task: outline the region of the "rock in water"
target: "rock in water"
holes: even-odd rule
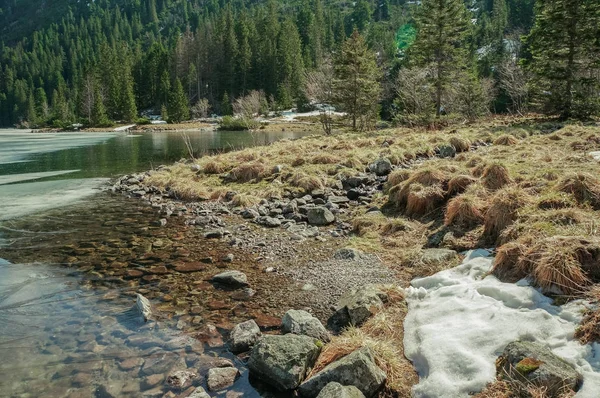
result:
[[[538,343],[521,341],[517,341],[507,345],[502,355],[497,362],[497,367],[498,375],[502,378],[506,377],[516,380],[527,380],[526,384],[530,384],[540,387],[545,388],[549,397],[559,396],[561,392],[563,392],[569,389],[576,391],[581,381],[581,377],[573,366],[554,354],[546,347]]]
[[[211,398],[209,394],[201,387],[196,387],[196,389],[187,397],[190,398]]]
[[[231,367],[226,367],[222,368],[213,368],[208,371],[207,380],[207,386],[210,391],[218,391],[233,385],[236,380],[240,374],[237,368]]]
[[[235,326],[230,333],[230,351],[236,354],[247,351],[257,342],[261,335],[260,329],[254,320],[249,320]]]
[[[315,397],[331,382],[336,382],[346,386],[351,385],[357,388],[368,398],[373,397],[386,381],[386,374],[375,364],[372,352],[368,347],[363,347],[336,361],[328,365],[321,371],[300,385],[299,390],[302,396],[311,398]]]
[[[307,312],[302,310],[288,310],[282,319],[282,329],[283,333],[291,333],[301,335],[305,335],[326,342],[330,342],[330,335],[318,319]]]
[[[317,398],[365,398],[364,394],[360,390],[354,386],[344,386],[336,382],[330,382],[322,389]]]
[[[192,384],[193,379],[197,378],[197,374],[191,371],[185,370],[180,370],[171,373],[167,378],[166,382],[170,386],[174,388],[180,389],[184,389],[188,387]]]
[[[248,368],[253,375],[282,391],[291,390],[297,388],[305,377],[308,371],[314,364],[320,352],[320,347],[315,344],[315,340],[311,337],[289,334],[285,335],[264,335],[252,349],[248,363]]]
[[[148,321],[152,316],[152,307],[150,302],[147,298],[142,295],[138,293],[136,296],[137,296],[136,301],[136,307],[141,316],[144,318],[144,321]]]

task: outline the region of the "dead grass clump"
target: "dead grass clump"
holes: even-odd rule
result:
[[[519,267],[519,261],[526,249],[525,245],[519,242],[510,242],[497,249],[496,254],[491,272],[493,274],[499,279],[505,282],[509,282],[513,283],[527,276],[527,272]]]
[[[497,163],[488,165],[484,170],[481,177],[482,179],[482,184],[487,188],[491,190],[497,190],[511,183],[511,180],[508,171],[505,166]]]
[[[202,169],[205,174],[221,174],[225,172],[226,170],[225,166],[222,162],[214,161],[216,160],[211,160],[204,165]]]
[[[510,385],[507,381],[503,380],[496,379],[495,381],[488,384],[485,389],[480,392],[475,394],[473,398],[514,398],[515,396],[513,392],[510,387]]]
[[[471,146],[471,142],[469,139],[462,137],[458,136],[454,136],[450,138],[449,143],[455,148],[458,153],[465,152],[469,151]]]
[[[482,163],[484,163],[484,159],[480,156],[473,156],[466,162],[466,166],[469,167],[474,167]]]
[[[448,185],[448,194],[452,196],[463,193],[470,185],[477,182],[476,178],[466,175],[457,175],[449,180]]]
[[[409,187],[405,212],[409,216],[424,216],[436,210],[444,202],[444,190],[439,184],[427,186],[425,186],[419,183],[412,183]]]
[[[484,237],[491,242],[496,242],[503,230],[510,225],[517,219],[519,210],[526,205],[529,200],[528,195],[521,189],[517,187],[509,186],[498,191],[492,199],[491,204],[484,216]]]
[[[353,169],[359,170],[364,169],[363,163],[357,158],[353,156],[349,156],[351,157],[346,158],[341,164],[346,167]]]
[[[230,175],[231,180],[242,183],[250,182],[250,181],[262,179],[267,173],[267,167],[263,163],[256,161],[248,163],[242,164],[231,170]]]
[[[436,186],[442,188],[447,182],[447,178],[445,174],[438,170],[427,168],[413,172],[407,180],[400,184],[392,187],[389,192],[389,199],[390,203],[398,207],[403,207],[407,205],[409,195],[412,185],[417,184],[422,187]],[[416,195],[414,199],[417,200],[423,195]]]
[[[410,177],[410,173],[408,170],[400,169],[399,170],[395,170],[391,173],[388,176],[387,184],[390,188],[395,186],[405,181]]]
[[[481,163],[471,169],[471,173],[474,177],[479,178],[483,175],[484,172],[488,165],[487,163]]]
[[[576,206],[575,202],[573,201],[571,197],[564,193],[560,192],[556,193],[553,193],[546,195],[539,200],[537,204],[537,208],[544,210],[560,209],[571,208]]]
[[[235,159],[239,162],[250,162],[254,161],[258,159],[258,154],[254,152],[246,151],[238,153],[235,157]]]
[[[575,208],[568,208],[562,209],[548,210],[534,216],[532,220],[549,222],[554,224],[566,226],[569,225],[575,225],[582,224],[590,219],[590,215],[583,211],[579,209]]]
[[[256,205],[260,202],[261,199],[257,197],[251,195],[243,194],[237,194],[232,198],[231,202],[233,206],[240,207],[247,207],[251,206]]]
[[[340,162],[340,158],[336,156],[330,154],[324,153],[322,153],[312,157],[311,162],[313,164],[336,164]]]
[[[302,189],[305,192],[311,192],[318,189],[324,189],[325,184],[322,179],[318,177],[313,175],[309,175],[301,172],[298,172],[292,175],[289,182],[295,187]]]
[[[481,205],[477,197],[469,195],[461,195],[450,200],[447,205],[444,223],[447,226],[453,225],[454,226],[470,229],[479,225],[483,222],[484,217],[481,210]]]
[[[589,204],[596,210],[600,209],[600,181],[589,173],[578,173],[569,175],[559,182],[557,188],[560,191],[573,195],[579,204]]]
[[[367,213],[364,215],[353,218],[352,223],[352,228],[353,232],[360,236],[364,236],[368,233],[375,232],[379,230],[380,226],[384,223],[386,218],[381,213],[377,212],[373,212],[371,213]]]
[[[493,144],[496,145],[510,146],[515,145],[519,142],[517,138],[513,135],[509,134],[505,134],[500,136],[493,141]]]
[[[587,310],[584,315],[581,325],[576,329],[575,336],[583,344],[587,344],[593,342],[600,342],[600,286],[595,286],[586,294],[587,298],[593,303],[594,307]]]
[[[412,229],[408,223],[403,220],[399,219],[392,219],[383,224],[381,231],[381,236],[389,236],[393,235],[398,232],[403,232],[408,231]]]
[[[303,157],[297,157],[292,161],[291,166],[296,167],[298,167],[304,165],[306,161]]]

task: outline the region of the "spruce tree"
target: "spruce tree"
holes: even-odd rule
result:
[[[180,80],[176,78],[176,80],[170,95],[168,107],[169,121],[177,123],[189,119],[189,106],[188,99],[184,91]]]
[[[563,119],[572,117],[583,118],[600,114],[600,99],[598,95],[600,88],[600,3],[596,0],[544,0],[537,4],[535,24],[529,37],[532,58],[530,69],[534,75],[533,87],[538,101],[546,112],[559,115]]]
[[[456,72],[461,71],[465,66],[467,55],[465,48],[465,41],[468,31],[468,25],[467,10],[462,0],[424,0],[415,18],[417,33],[415,41],[409,52],[409,56],[413,64],[418,67],[429,67],[432,71],[431,82],[434,87],[436,117],[440,117],[442,110],[442,100],[456,76]]]
[[[333,84],[334,98],[351,117],[353,130],[363,130],[373,127],[378,115],[381,87],[379,81],[381,73],[377,65],[374,53],[369,50],[363,38],[355,28],[352,34],[344,43],[334,65],[334,79]]]

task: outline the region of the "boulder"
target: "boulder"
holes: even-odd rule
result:
[[[299,390],[302,396],[311,398],[316,397],[330,382],[336,382],[346,386],[350,385],[356,387],[366,397],[372,397],[376,394],[386,381],[386,374],[375,363],[371,350],[367,347],[363,347],[336,361],[328,365],[321,371],[300,385]]]
[[[254,219],[259,217],[260,215],[257,210],[249,208],[250,209],[245,209],[241,214],[244,219]]]
[[[431,264],[439,264],[449,262],[453,260],[457,257],[457,252],[453,250],[448,249],[436,248],[429,249],[424,249],[421,259],[424,263]]]
[[[219,283],[235,287],[246,286],[248,285],[247,276],[240,271],[234,270],[226,271],[216,275],[211,278],[211,282]]]
[[[323,226],[331,224],[335,221],[335,217],[331,211],[325,207],[319,206],[320,207],[309,208],[307,211],[307,215],[309,224],[319,226]]]
[[[236,380],[240,375],[240,373],[238,369],[234,367],[225,367],[223,368],[215,368],[209,369],[207,376],[207,384],[209,391],[218,391],[233,385]]]
[[[194,391],[187,397],[189,398],[211,398],[205,390],[201,387],[196,387]]]
[[[260,329],[254,320],[248,320],[237,325],[233,328],[230,334],[230,351],[236,354],[247,351],[257,342],[261,335]]]
[[[332,203],[333,204],[340,204],[347,203],[351,200],[348,197],[344,196],[338,196],[332,195],[328,197],[328,202]]]
[[[293,309],[286,312],[282,319],[282,333],[291,333],[299,335],[305,335],[326,342],[330,342],[330,335],[319,320],[306,311],[300,310],[293,310]]]
[[[223,237],[224,236],[224,232],[221,230],[212,230],[214,231],[209,231],[204,234],[204,238],[209,239],[219,239]]]
[[[353,260],[353,261],[361,259],[364,255],[365,254],[361,251],[353,248],[341,248],[335,252],[333,257],[338,260]]]
[[[392,165],[390,161],[386,158],[382,158],[377,160],[369,166],[369,170],[374,173],[378,176],[384,176],[390,174],[390,173],[392,169]]]
[[[317,398],[365,398],[364,394],[357,388],[354,386],[344,386],[336,382],[329,382],[320,392]]]
[[[530,383],[536,386],[547,388],[547,396],[551,397],[558,396],[567,389],[575,390],[576,392],[581,382],[581,377],[573,366],[554,354],[548,348],[538,343],[521,341],[517,341],[508,344],[505,348],[502,355],[497,361],[497,368],[499,377],[520,380],[526,379],[528,384]]]
[[[455,156],[456,154],[456,149],[454,146],[450,145],[442,145],[438,148],[439,156],[442,158],[451,158]]]
[[[263,216],[265,217],[261,217],[258,219],[258,223],[267,227],[271,228],[281,226],[281,222],[282,221],[277,218],[268,216]]]
[[[352,289],[344,294],[340,299],[334,313],[328,320],[328,328],[338,331],[349,325],[358,326],[365,322],[369,318],[383,307],[388,298],[387,295],[374,285],[366,285],[356,289]]]
[[[253,348],[248,363],[248,367],[252,375],[282,391],[296,389],[305,377],[308,371],[314,364],[320,352],[320,348],[312,337],[290,334],[284,335],[264,335]]]
[[[193,379],[197,378],[197,373],[187,370],[180,370],[172,372],[167,378],[166,382],[170,387],[180,389],[184,389],[188,387],[192,384]]]

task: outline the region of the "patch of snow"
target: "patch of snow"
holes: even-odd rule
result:
[[[502,282],[492,275],[485,276],[491,268],[493,260],[487,251],[479,250],[468,253],[462,264],[452,269],[440,272],[432,276],[413,280],[406,293],[409,310],[405,322],[405,354],[413,363],[420,377],[420,383],[412,389],[415,398],[452,397],[467,397],[470,393],[480,391],[496,378],[495,361],[508,343],[518,340],[536,341],[547,346],[557,355],[575,366],[583,376],[585,382],[576,397],[588,398],[597,397],[600,390],[600,344],[581,345],[574,337],[574,332],[580,321],[586,303],[582,301],[572,302],[561,307],[552,305],[552,300],[542,294],[523,280],[516,284]]]
[[[600,161],[600,151],[593,151],[595,152],[590,152],[589,155],[595,160],[596,160]]]
[[[0,175],[0,185],[12,183],[19,182],[34,180],[49,177],[56,176],[73,173],[80,170],[76,169],[74,170],[70,170],[52,171],[46,172],[24,173],[18,174]]]

